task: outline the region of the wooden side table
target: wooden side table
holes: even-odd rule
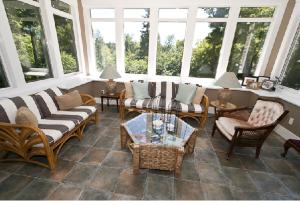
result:
[[[216,101],[211,101],[210,104],[210,106],[214,107],[214,111],[217,118],[218,116],[218,110],[222,109],[224,110],[228,110],[235,109],[238,107],[235,104],[228,102],[225,104],[221,104],[219,100],[214,100]]]
[[[101,100],[101,111],[103,111],[103,103],[104,97],[107,101],[107,106],[109,106],[109,100],[111,99],[116,100],[117,110],[119,113],[119,105],[120,93],[118,93],[110,94],[106,93],[102,94],[101,92],[100,96]]]

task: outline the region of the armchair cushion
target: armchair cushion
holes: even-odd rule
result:
[[[235,132],[235,127],[241,127],[248,128],[252,126],[248,123],[248,122],[236,119],[224,117],[220,117],[217,121],[216,119],[216,124],[217,126],[220,130],[225,136],[228,140],[232,140],[232,138]]]
[[[258,127],[274,123],[284,112],[284,110],[283,106],[279,103],[271,101],[258,100],[255,105],[252,111],[248,120],[248,123],[253,126]]]

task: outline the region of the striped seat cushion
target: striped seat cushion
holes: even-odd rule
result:
[[[153,99],[136,100],[132,98],[127,98],[129,99],[125,99],[124,103],[126,108],[132,108],[145,109],[151,108],[153,100]]]
[[[162,109],[166,109],[168,112],[172,107],[172,110],[180,112],[185,112],[198,113],[202,113],[203,111],[202,106],[199,104],[194,104],[192,103],[187,105],[187,104],[182,103],[175,101],[170,100],[172,99],[161,98],[160,100],[159,107]]]

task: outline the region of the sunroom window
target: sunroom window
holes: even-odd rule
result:
[[[95,52],[96,66],[98,71],[102,71],[106,66],[116,66],[116,39],[115,16],[115,10],[113,9],[91,9],[92,25],[93,36]]]
[[[67,13],[61,14],[57,12],[54,13],[54,18],[57,36],[61,58],[64,73],[66,74],[75,72],[79,71],[79,68],[77,55],[75,37],[74,32],[72,15]],[[57,1],[52,1],[52,6],[59,9],[64,12],[71,12],[71,6],[63,2]]]
[[[239,17],[239,21],[236,28],[233,44],[231,49],[231,53],[227,70],[234,72],[241,78],[245,76],[249,76],[254,75],[258,64],[265,41],[270,25],[271,21],[274,11],[274,7],[241,7]]]
[[[199,8],[197,14],[197,21],[195,27],[193,46],[191,62],[190,67],[190,77],[209,78],[215,78],[219,58],[226,26],[226,21],[229,14],[229,8],[219,7],[221,8]],[[220,18],[218,22],[212,22],[205,20],[208,18]]]
[[[158,32],[157,47],[156,70],[156,75],[173,76],[179,76],[181,72],[182,60],[184,47],[184,43],[186,27],[186,21],[188,9],[159,9],[159,17]]]
[[[287,58],[285,64],[282,76],[283,77],[282,84],[283,85],[287,87],[292,88],[298,90],[300,89],[300,24],[299,26],[295,36]]]
[[[124,25],[124,29],[125,51],[125,72],[135,74],[147,74],[148,64],[148,54],[149,44],[150,22],[149,24],[150,9],[124,9],[124,16],[125,20]]]
[[[5,88],[9,86],[8,81],[6,77],[6,76],[3,65],[0,57],[0,88]]]
[[[45,38],[41,18],[40,11],[39,7],[34,6],[20,1],[15,1],[12,5],[12,1],[6,0],[3,1],[5,8],[6,12],[9,22],[13,37],[21,64],[23,72],[26,82],[31,82],[45,79],[53,77],[48,55],[48,49]]]

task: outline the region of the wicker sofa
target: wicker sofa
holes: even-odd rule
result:
[[[176,96],[178,89],[179,85],[173,82],[148,82],[148,92],[151,99],[137,100],[133,98],[126,98],[126,88],[121,92],[120,99],[120,117],[123,122],[127,113],[130,112],[151,112],[153,109],[153,104],[159,103],[159,110],[170,110],[170,108],[181,118],[192,118],[198,122],[200,128],[203,128],[207,119],[209,103],[208,96],[204,95],[201,101],[197,104],[193,104],[186,105],[186,104],[175,101],[174,100]]]
[[[67,111],[61,111],[58,106],[55,97],[64,94],[59,88],[55,87],[40,92],[36,94],[32,95],[1,99],[0,102],[0,152],[1,156],[0,161],[24,161],[40,165],[53,170],[56,166],[56,162],[57,156],[62,147],[69,138],[76,137],[82,140],[84,127],[90,122],[97,122],[98,117],[95,99],[87,94],[80,94],[84,104],[80,106]],[[29,126],[16,125],[15,121],[16,113],[18,108],[26,106],[34,113],[38,120],[38,128]],[[48,162],[44,163],[39,160],[37,160],[35,156],[45,156]],[[10,157],[12,152],[20,157]]]

